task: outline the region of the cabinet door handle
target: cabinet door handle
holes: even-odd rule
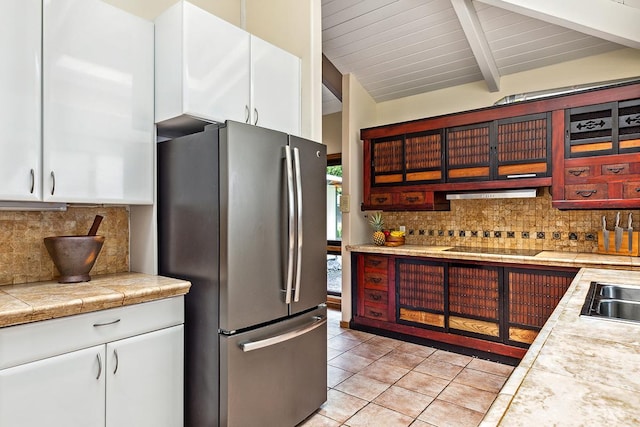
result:
[[[114,349],[115,365],[115,367],[113,373],[115,375],[118,369],[119,363],[119,359],[117,349]]]
[[[31,169],[30,170],[30,193],[32,194],[34,193],[35,179],[35,173],[33,168]]]
[[[382,203],[388,200],[388,198],[386,197],[378,197],[375,199],[378,203]]]
[[[100,377],[102,372],[102,362],[99,352],[97,355],[97,359],[99,368],[97,376],[96,375],[96,380],[99,380]]]
[[[576,194],[582,197],[587,198],[591,196],[596,193],[597,193],[597,190],[593,189],[595,190],[580,190],[576,191]]]
[[[52,185],[51,191],[51,195],[53,196],[55,191],[55,183],[56,185],[55,179],[55,175],[54,171],[51,171]]]
[[[614,174],[618,174],[620,172],[624,170],[624,167],[607,167],[607,170],[612,173]]]
[[[109,322],[97,323],[93,324],[94,327],[99,327],[106,326],[118,323],[121,319],[119,318],[117,319]]]
[[[257,108],[254,108],[254,112],[255,116],[254,125],[257,125],[258,123],[258,112]]]
[[[585,168],[581,169],[569,169],[568,172],[570,174],[577,177],[581,175],[588,170]]]
[[[245,105],[245,123],[247,123],[248,125],[250,118],[250,110],[248,105]]]

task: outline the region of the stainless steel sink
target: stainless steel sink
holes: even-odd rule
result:
[[[596,309],[599,315],[611,318],[625,319],[626,320],[640,321],[640,302],[611,299],[600,299]]]
[[[600,294],[602,298],[608,298],[619,299],[629,301],[640,301],[640,288],[627,287],[622,285],[604,284],[599,283],[600,285]]]
[[[592,282],[580,315],[608,319],[636,322],[640,322],[640,287],[637,288],[623,285]]]

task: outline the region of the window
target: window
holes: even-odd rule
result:
[[[342,175],[341,154],[327,155],[327,246],[327,294],[333,296],[341,296],[342,279],[342,263],[341,248],[342,226],[342,213],[340,209],[340,197],[342,194]]]

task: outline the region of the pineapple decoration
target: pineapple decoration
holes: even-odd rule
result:
[[[373,240],[375,245],[381,246],[385,244],[386,237],[382,230],[384,226],[384,221],[381,212],[377,212],[372,215],[369,221],[374,231],[373,236]]]

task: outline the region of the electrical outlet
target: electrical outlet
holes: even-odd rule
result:
[[[343,213],[349,213],[350,211],[350,196],[348,195],[341,195],[339,200],[340,204],[340,211]]]
[[[404,232],[406,231],[406,227],[404,226],[399,226],[399,231]]]

